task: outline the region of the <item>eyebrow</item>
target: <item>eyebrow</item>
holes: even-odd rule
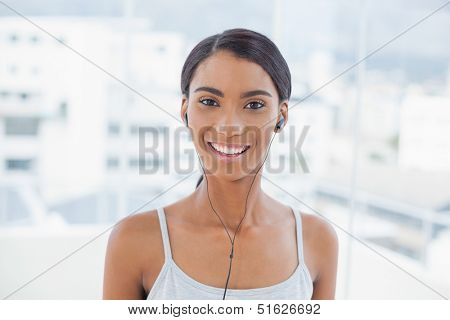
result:
[[[273,96],[268,92],[267,91],[258,89],[259,90],[253,90],[245,92],[243,92],[240,96],[240,98],[245,98],[257,95],[263,95],[271,97]],[[202,86],[195,89],[194,92],[201,91],[206,91],[221,97],[224,97],[224,93],[218,89],[211,87],[206,86]]]

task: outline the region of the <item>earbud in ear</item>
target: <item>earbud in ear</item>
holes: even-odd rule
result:
[[[186,111],[184,118],[185,120],[185,124],[187,128],[188,126],[188,116]]]
[[[284,123],[284,118],[281,114],[281,117],[277,124],[276,123],[275,130],[276,132],[280,130]]]

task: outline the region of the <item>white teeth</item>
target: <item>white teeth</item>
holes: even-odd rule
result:
[[[211,144],[215,150],[229,155],[242,153],[246,148],[246,146],[244,145],[238,148],[234,148],[214,143],[211,142]]]

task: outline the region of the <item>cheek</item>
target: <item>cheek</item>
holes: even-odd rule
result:
[[[258,155],[258,158],[260,158],[264,156],[265,154],[270,141],[270,135],[264,132],[260,132],[256,140],[257,140],[256,151]]]
[[[252,136],[246,141],[251,141],[252,145],[251,149],[250,149],[246,159],[249,167],[253,168],[262,162],[265,156],[270,142],[271,136],[269,130],[263,131],[265,130],[260,130],[252,132]]]
[[[207,136],[208,130],[208,128],[203,124],[196,122],[193,121],[192,125],[190,125],[190,132],[192,139],[196,146],[200,148],[204,148],[205,146],[205,136]]]
[[[207,146],[206,144],[205,137],[201,132],[197,131],[193,131],[192,134],[192,138],[194,146],[198,153],[202,153],[206,150]]]

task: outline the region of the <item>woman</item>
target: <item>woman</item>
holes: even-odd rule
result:
[[[288,103],[291,92],[291,79],[288,66],[275,44],[262,34],[245,29],[231,29],[204,39],[190,53],[183,67],[181,77],[182,103],[180,115],[190,130],[203,172],[195,190],[188,196],[163,208],[128,216],[116,225],[109,238],[105,263],[103,299],[334,299],[336,282],[338,241],[335,231],[325,220],[314,215],[303,213],[274,199],[261,189],[261,170],[275,133],[282,129],[288,118]]]

